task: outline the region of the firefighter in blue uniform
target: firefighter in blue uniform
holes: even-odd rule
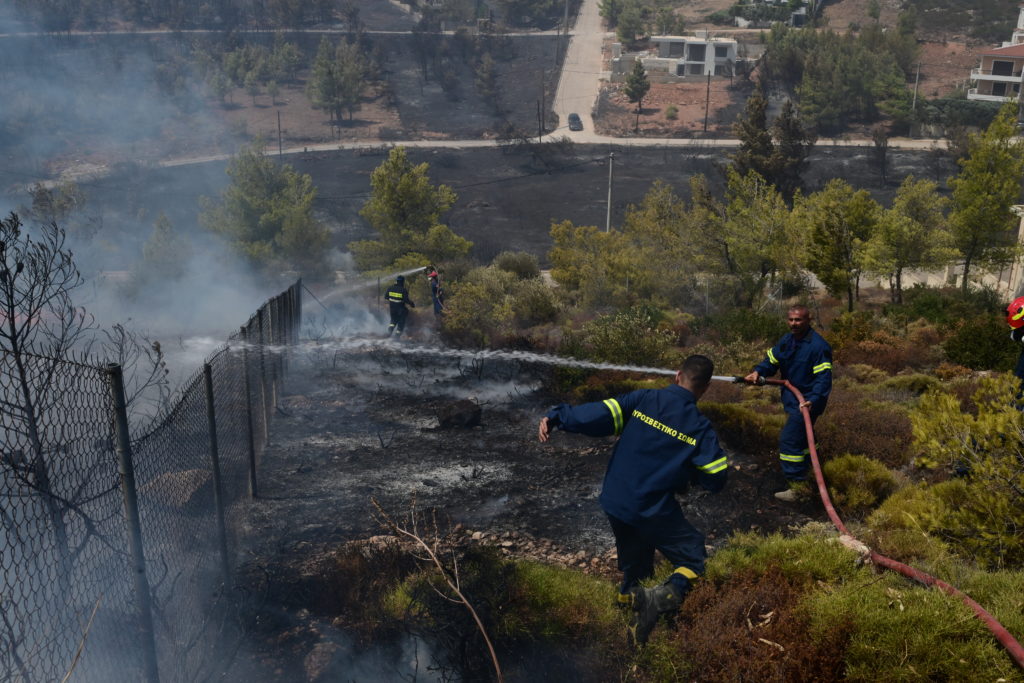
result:
[[[691,483],[698,483],[706,490],[717,493],[726,483],[728,462],[710,422],[697,410],[696,401],[705,393],[713,373],[713,361],[697,354],[686,359],[673,384],[661,389],[638,390],[612,399],[576,406],[562,404],[549,411],[539,424],[539,441],[546,442],[555,428],[591,436],[621,435],[609,460],[599,501],[611,524],[623,578],[619,591],[619,603],[632,606],[634,638],[644,644],[661,614],[674,614],[693,581],[704,572],[705,547],[703,534],[686,520],[674,494],[685,491]],[[674,565],[674,571],[666,582],[653,588],[642,588],[639,583],[653,574],[656,548]]]
[[[400,337],[404,329],[408,313],[408,307],[416,308],[404,284],[406,279],[400,274],[393,285],[389,287],[385,294],[385,299],[389,302],[390,323],[388,327],[388,337],[397,332],[396,337]]]
[[[744,379],[751,383],[757,383],[760,377],[769,377],[781,370],[781,379],[786,379],[802,393],[805,399],[802,405],[788,389],[781,387],[782,402],[788,417],[779,438],[779,456],[783,474],[790,484],[785,490],[775,493],[775,497],[786,502],[796,502],[804,485],[797,484],[806,480],[810,466],[809,451],[805,425],[800,408],[808,406],[812,423],[825,411],[832,384],[832,348],[811,326],[812,317],[806,306],[798,305],[789,309],[787,319],[790,332],[784,335],[775,346],[768,350],[765,358]]]

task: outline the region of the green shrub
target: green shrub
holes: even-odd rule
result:
[[[977,370],[993,370],[1002,371],[1012,369],[1020,351],[1019,346],[1011,342],[1008,337],[1008,330],[1004,319],[994,314],[974,316],[961,321],[942,345],[945,355],[951,362]]]
[[[889,317],[902,316],[910,320],[922,318],[932,323],[944,326],[951,326],[962,320],[975,316],[980,312],[998,313],[1005,305],[1001,296],[993,290],[986,288],[972,289],[965,295],[957,288],[935,288],[917,284],[904,291],[904,303],[886,306],[885,313]]]
[[[674,105],[667,105],[665,112],[665,119],[675,121],[678,117],[678,108]]]
[[[835,351],[839,351],[852,344],[870,339],[879,328],[879,322],[870,311],[854,311],[852,312],[844,312],[834,319],[830,325],[827,336],[828,340]]]
[[[739,340],[746,342],[763,341],[771,345],[783,334],[788,331],[785,321],[775,314],[761,313],[743,309],[731,308],[723,312],[696,319],[693,330],[709,340],[728,342]]]
[[[674,343],[674,336],[671,330],[661,325],[664,316],[657,309],[647,306],[637,306],[622,312],[601,316],[585,324],[579,333],[577,351],[584,357],[592,360],[618,364],[657,366],[665,361],[666,355]]]
[[[857,564],[852,553],[835,541],[836,532],[827,525],[812,522],[790,539],[778,534],[762,537],[752,534],[737,534],[708,561],[706,580],[725,586],[749,572],[767,574],[777,569],[782,576],[807,587],[799,602],[799,613],[807,616],[812,644],[832,637],[844,660],[832,676],[808,679],[795,675],[770,680],[833,680],[880,681],[973,680],[1003,677],[1008,680],[1024,680],[1010,658],[964,604],[942,592],[913,584],[897,574]],[[988,574],[961,570],[962,575],[949,578],[978,598],[1018,634],[1024,626],[1020,595],[1024,573]],[[750,610],[752,636],[756,635],[767,611]],[[776,657],[781,667],[785,658],[769,648],[760,649],[761,657]],[[744,658],[746,649],[733,647],[729,655]],[[972,593],[976,581],[981,595]]]
[[[492,261],[492,265],[500,269],[514,274],[518,278],[522,280],[527,280],[540,277],[540,270],[538,260],[535,255],[525,252],[518,252],[504,251],[497,255]]]
[[[958,554],[990,567],[1024,567],[1024,536],[1019,530],[1024,527],[1024,453],[1021,436],[1024,432],[1024,416],[1015,398],[1020,385],[1019,378],[1008,373],[980,380],[973,399],[977,415],[962,411],[959,399],[949,394],[932,392],[923,396],[918,407],[911,414],[915,447],[918,451],[918,462],[930,466],[960,467],[968,471],[967,490],[962,500],[956,501],[943,521],[943,534]]]
[[[555,321],[561,309],[556,294],[539,278],[520,280],[511,272],[491,266],[472,270],[461,280],[451,285],[442,320],[442,332],[447,342],[467,346],[503,346],[514,340],[521,340],[523,328]]]
[[[774,414],[764,414],[756,412],[746,405],[729,403],[715,403],[705,401],[700,404],[701,411],[713,424],[720,438],[726,443],[747,453],[765,456],[774,452],[777,448],[778,435],[786,419],[781,410]]]
[[[825,462],[823,466],[823,472],[832,499],[845,515],[861,518],[897,489],[897,484],[894,475],[878,461],[860,455],[844,455]]]
[[[945,557],[949,549],[937,532],[949,511],[947,500],[959,498],[965,493],[966,485],[962,480],[954,480],[933,486],[923,483],[906,486],[896,491],[883,501],[866,519],[868,530],[862,538],[865,542],[882,554],[899,561],[911,564],[924,561],[933,564]]]
[[[934,376],[917,373],[906,375],[898,375],[887,379],[881,384],[886,388],[895,391],[900,391],[920,395],[930,391],[942,390],[942,383]]]
[[[898,574],[887,572],[876,576],[866,569],[863,574],[847,582],[830,581],[825,587],[810,594],[804,606],[810,616],[813,631],[826,633],[838,627],[847,628],[851,634],[844,653],[842,680],[863,681],[971,681],[1004,678],[1008,680],[1020,679],[1020,675],[1007,654],[964,604],[940,591],[912,584]]]
[[[512,308],[518,327],[529,327],[545,323],[555,322],[561,309],[556,293],[540,277],[527,280],[521,280],[513,293]]]

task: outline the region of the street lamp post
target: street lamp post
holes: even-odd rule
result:
[[[609,157],[608,193],[607,199],[606,220],[606,232],[610,232],[611,205],[612,197],[613,168],[614,164],[614,152],[610,152]]]

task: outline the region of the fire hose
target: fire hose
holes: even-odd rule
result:
[[[955,587],[920,570],[877,553],[852,536],[834,508],[829,495],[817,454],[809,408],[805,406],[803,394],[787,380],[764,378],[759,378],[756,385],[771,384],[783,386],[796,396],[803,416],[812,466],[820,498],[831,521],[840,533],[840,539],[848,546],[855,546],[868,556],[873,563],[901,574],[926,586],[933,586],[950,595],[958,598],[967,605],[993,634],[997,640],[1020,667],[1024,669],[1024,647],[1007,630],[1002,624],[978,603]],[[743,377],[713,376],[713,380],[740,383],[747,382]]]

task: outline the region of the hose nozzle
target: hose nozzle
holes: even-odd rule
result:
[[[713,375],[710,380],[731,383],[747,383],[744,376],[721,376]],[[760,386],[766,383],[764,378],[759,376],[757,382],[752,383]]]

